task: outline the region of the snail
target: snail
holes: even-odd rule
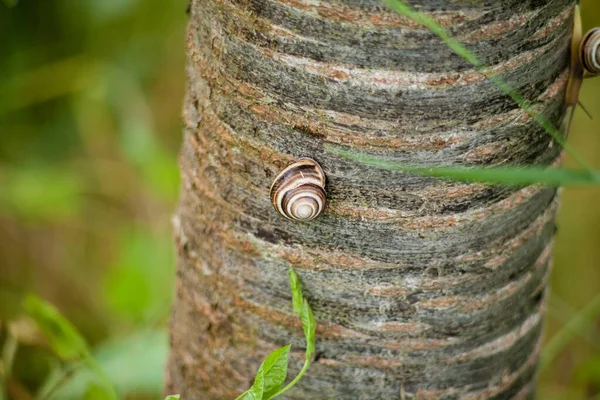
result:
[[[585,35],[580,44],[579,53],[581,63],[585,72],[588,76],[600,74],[600,28],[594,28]]]
[[[270,196],[271,202],[276,211],[287,219],[298,221],[309,221],[321,214],[326,204],[325,180],[325,175],[320,165],[315,161],[309,158],[301,158],[295,163],[289,166],[277,175],[270,189]]]
[[[573,119],[575,108],[578,105],[591,117],[588,111],[583,106],[579,100],[579,94],[584,78],[596,76],[600,75],[600,28],[595,28],[591,30],[583,37],[580,7],[576,4],[574,12],[574,25],[571,43],[570,68],[570,74],[566,91],[566,104],[572,108],[567,129],[567,135]]]

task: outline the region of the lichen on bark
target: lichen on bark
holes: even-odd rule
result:
[[[459,183],[367,167],[329,152],[325,144],[330,143],[413,165],[551,165],[560,159],[560,148],[523,110],[430,32],[372,0],[192,0],[188,34],[188,88],[184,114],[185,134],[181,155],[182,191],[176,222],[179,260],[176,296],[171,325],[172,348],[168,368],[168,390],[188,399],[233,399],[249,386],[263,357],[277,347],[292,343],[291,374],[302,365],[303,337],[300,325],[291,308],[287,269],[295,267],[317,320],[317,357],[304,379],[283,397],[291,399],[529,398],[533,395],[557,201],[555,189],[536,186],[520,188]],[[532,107],[557,127],[562,121],[574,0],[412,0],[407,3],[435,19],[531,103]],[[284,220],[271,206],[268,192],[272,180],[280,170],[303,155],[319,161],[327,176],[328,206],[323,216],[307,224]]]

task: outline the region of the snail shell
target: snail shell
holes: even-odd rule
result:
[[[596,28],[589,31],[582,40],[580,46],[580,58],[582,65],[587,72],[594,75],[600,74],[600,28]]]
[[[317,162],[309,158],[301,158],[299,161],[287,167],[275,178],[270,190],[270,196],[272,204],[279,214],[291,220],[302,221],[309,221],[315,218],[322,213],[326,203],[325,180],[325,176],[321,167]]]

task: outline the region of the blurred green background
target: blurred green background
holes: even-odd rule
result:
[[[177,200],[178,184],[177,154],[181,135],[180,111],[185,87],[184,46],[187,0],[109,0],[87,1],[76,0],[32,1],[0,0],[0,379],[0,389],[15,399],[41,398],[40,391],[51,391],[47,398],[101,398],[86,371],[64,357],[61,361],[16,306],[24,292],[33,292],[54,304],[83,334],[100,366],[106,370],[121,398],[154,399],[161,397],[163,368],[167,350],[166,328],[175,270],[170,220]],[[557,237],[539,395],[539,399],[589,399],[600,392],[600,189],[568,188],[564,190]],[[600,79],[585,82],[581,99],[596,119],[591,121],[578,111],[569,141],[600,169]],[[585,28],[600,24],[600,5],[597,0],[582,0]]]

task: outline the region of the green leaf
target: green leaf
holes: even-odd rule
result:
[[[168,237],[158,237],[142,230],[127,228],[120,235],[119,245],[115,262],[107,272],[103,280],[103,286],[106,302],[110,307],[113,313],[132,323],[138,324],[143,321],[154,320],[158,318],[165,318],[168,314],[172,296],[170,291],[164,290],[165,287],[170,287],[174,278],[175,264],[173,251],[168,241]]]
[[[291,345],[287,345],[274,351],[264,360],[259,369],[259,373],[262,373],[264,377],[264,390],[263,399],[267,400],[272,398],[281,388],[287,376],[288,358],[289,352]]]
[[[293,269],[290,269],[290,284],[293,296],[294,307],[299,306],[299,313],[302,323],[306,341],[306,352],[304,365],[296,377],[283,388],[271,395],[271,391],[263,397],[264,400],[268,400],[274,398],[283,394],[293,387],[301,379],[308,369],[312,356],[315,352],[315,339],[316,323],[311,309],[306,299],[302,297],[302,294],[299,283],[298,278]],[[240,397],[245,396],[244,392]],[[297,304],[301,302],[301,306]]]
[[[168,349],[168,333],[164,330],[149,331],[141,330],[126,336],[115,338],[102,344],[93,350],[93,355],[97,362],[114,386],[120,398],[127,398],[135,394],[141,394],[156,398],[161,397],[164,381],[163,370],[167,359]],[[89,383],[98,380],[97,375],[92,370],[83,368],[68,374],[72,377],[57,390],[55,398],[63,400],[81,399]]]
[[[89,357],[89,352],[88,347],[84,339],[73,325],[52,305],[40,298],[32,294],[28,294],[23,301],[23,307],[26,312],[37,324],[39,328],[45,336],[54,352],[63,360],[75,360]]]
[[[111,398],[112,392],[107,388],[103,385],[95,382],[92,382],[88,387],[83,397],[86,400],[105,400]]]
[[[306,340],[306,355],[307,361],[315,352],[315,338],[316,324],[313,313],[306,299],[304,299],[302,308],[301,313],[301,319],[303,327]]]
[[[180,395],[178,394],[174,395],[170,395],[165,398],[165,400],[178,400],[180,399]]]
[[[292,295],[292,302],[294,311],[297,315],[301,315],[302,308],[303,304],[303,296],[298,277],[293,268],[290,268],[289,273],[289,278]]]
[[[326,149],[332,153],[376,168],[393,171],[397,171],[425,176],[469,182],[477,182],[521,186],[533,184],[542,184],[552,186],[575,185],[586,185],[595,186],[600,185],[600,175],[596,172],[540,167],[437,167],[431,168],[411,166],[391,160],[386,160],[376,156],[350,151],[331,145],[325,145]]]
[[[20,217],[33,222],[48,220],[53,221],[69,218],[77,214],[82,205],[83,198],[81,194],[85,189],[84,181],[76,171],[66,169],[51,165],[6,168],[0,179],[0,215],[7,212],[10,214],[14,213]]]
[[[89,14],[94,20],[101,21],[111,20],[128,13],[133,13],[132,9],[139,3],[139,0],[105,0],[101,1],[96,1],[89,3]]]
[[[262,400],[264,393],[264,370],[259,369],[255,378],[254,384],[246,393],[243,399],[246,400]]]

